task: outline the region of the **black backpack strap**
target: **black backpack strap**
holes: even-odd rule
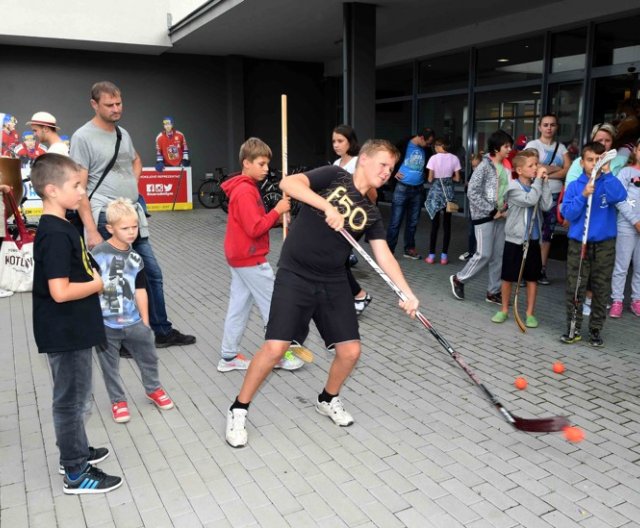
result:
[[[121,129],[116,125],[115,127],[117,139],[116,140],[114,155],[106,167],[96,185],[88,197],[89,201],[90,201],[92,197],[105,178],[111,170],[115,164],[118,155],[122,137]]]

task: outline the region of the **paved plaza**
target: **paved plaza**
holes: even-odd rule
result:
[[[211,527],[505,528],[520,527],[597,528],[640,527],[640,319],[625,310],[622,320],[607,320],[603,334],[605,348],[595,349],[586,344],[564,345],[557,339],[564,330],[564,262],[552,261],[549,272],[553,285],[539,288],[538,314],[540,327],[521,335],[511,317],[501,326],[489,321],[498,307],[485,302],[486,274],[467,284],[465,302],[453,300],[447,276],[463,267],[457,258],[467,240],[464,219],[455,218],[451,262],[447,267],[399,258],[401,264],[429,319],[511,412],[524,418],[564,414],[587,433],[585,441],[572,445],[560,433],[533,434],[517,431],[507,424],[447,353],[420,324],[399,311],[394,294],[362,260],[355,269],[356,276],[375,299],[360,319],[363,348],[362,359],[340,395],[356,421],[350,428],[340,428],[314,410],[314,400],[322,388],[333,355],[324,350],[314,327],[307,342],[317,360],[295,372],[274,372],[253,403],[249,414],[249,446],[235,451],[224,442],[226,410],[240,388],[243,372],[216,372],[230,276],[222,251],[226,215],[220,210],[200,210],[154,214],[150,222],[155,251],[163,267],[168,310],[175,327],[197,336],[197,345],[159,349],[161,380],[177,407],[163,413],[146,399],[137,369],[129,359],[120,361],[132,417],[128,424],[115,424],[98,365],[94,360],[94,406],[87,428],[92,446],[108,446],[112,453],[99,467],[124,478],[124,486],[108,494],[80,497],[63,495],[51,414],[51,379],[46,358],[37,353],[32,331],[30,293],[0,300],[0,524],[2,528]],[[253,313],[242,346],[250,356],[263,340],[262,321]],[[271,262],[275,266],[281,243],[281,230],[273,230]],[[426,249],[427,224],[422,212],[419,250]],[[512,385],[515,377],[526,376],[530,387],[520,392]],[[553,374],[551,366],[558,359],[566,364],[566,374]]]

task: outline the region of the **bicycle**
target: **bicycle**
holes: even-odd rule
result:
[[[204,208],[214,209],[222,206],[226,213],[228,206],[228,199],[221,187],[222,182],[228,179],[229,175],[224,172],[224,168],[219,167],[214,169],[214,173],[205,177],[200,185],[198,189],[198,200]]]

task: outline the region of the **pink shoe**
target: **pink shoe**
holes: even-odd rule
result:
[[[621,301],[613,301],[609,312],[609,316],[612,318],[620,318],[622,314],[623,309],[623,305]]]
[[[424,261],[428,264],[434,264],[435,260],[435,254],[429,254],[427,258],[424,259]]]
[[[442,253],[440,259],[440,264],[443,265],[447,265],[448,263],[448,255],[444,253]]]
[[[638,299],[631,302],[630,309],[633,314],[639,317],[640,317],[640,299]]]

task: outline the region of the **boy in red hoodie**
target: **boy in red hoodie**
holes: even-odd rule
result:
[[[254,301],[258,306],[265,326],[267,325],[275,278],[272,268],[266,259],[269,249],[269,231],[290,208],[289,199],[282,198],[270,212],[266,213],[257,184],[266,178],[272,153],[268,145],[258,138],[250,138],[241,145],[239,158],[243,173],[224,182],[222,188],[229,198],[228,221],[224,244],[225,255],[231,271],[230,299],[225,321],[220,360],[217,369],[221,372],[248,369],[249,361],[238,350]],[[304,363],[288,350],[275,367],[290,370],[300,368]]]

